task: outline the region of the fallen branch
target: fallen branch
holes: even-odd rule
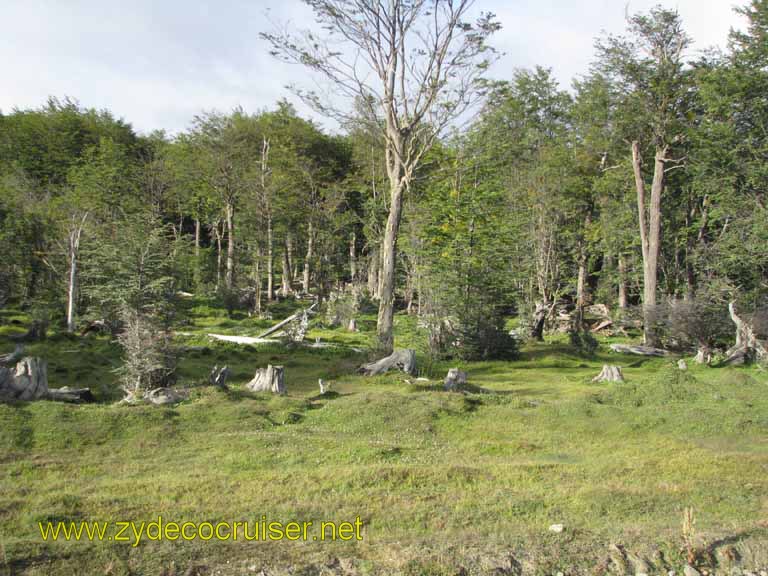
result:
[[[610,349],[615,352],[629,354],[663,357],[669,355],[668,351],[661,349],[647,346],[618,344],[611,344]]]
[[[305,314],[310,314],[314,312],[314,310],[318,303],[316,300],[310,307],[305,310],[300,311],[279,322],[269,329],[256,337],[259,339],[263,339],[279,331],[288,324],[300,318]]]

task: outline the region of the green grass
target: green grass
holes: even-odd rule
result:
[[[315,574],[353,568],[359,574],[482,574],[518,563],[529,573],[598,573],[614,542],[655,562],[656,572],[683,565],[681,523],[684,507],[695,509],[698,547],[735,545],[747,566],[768,566],[768,376],[756,368],[724,369],[693,366],[680,373],[672,360],[622,356],[601,350],[591,359],[575,354],[562,339],[525,348],[518,362],[463,363],[477,392],[464,395],[441,392],[439,379],[452,363],[425,361],[423,336],[412,317],[397,316],[398,345],[416,346],[427,383],[397,373],[368,379],[353,373],[367,355],[353,351],[372,342],[373,317],[362,318],[359,334],[315,326],[309,334],[339,345],[323,349],[239,346],[208,341],[203,335],[210,330],[254,335],[263,325],[249,318],[229,319],[220,310],[198,304],[179,346],[205,346],[184,353],[178,383],[191,389],[190,399],[174,407],[120,406],[107,402],[117,396],[114,370],[120,353],[106,337],[69,338],[56,335],[29,348],[48,359],[51,385],[91,385],[102,403],[78,406],[44,402],[0,406],[0,574],[179,574],[196,565],[205,574],[247,574],[265,567],[271,573]],[[136,549],[125,543],[43,543],[36,522],[55,519],[126,520],[231,521],[257,518],[264,514],[275,520],[348,520],[360,515],[366,524],[363,542],[303,543],[142,542]],[[286,365],[287,398],[248,393],[242,386],[265,363]],[[234,370],[230,393],[201,386],[211,366],[225,363]],[[595,384],[590,381],[606,361],[624,366],[626,384]],[[331,381],[334,393],[318,397],[317,378]],[[563,535],[547,531],[554,522],[567,526]],[[2,331],[0,353],[12,346]]]

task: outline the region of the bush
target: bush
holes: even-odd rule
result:
[[[720,344],[727,344],[733,337],[733,326],[728,313],[727,302],[723,295],[702,292],[694,298],[687,300],[677,300],[667,304],[657,306],[653,314],[654,322],[661,337],[667,347],[684,350],[699,348],[713,348]]]
[[[438,357],[454,357],[465,361],[480,360],[509,360],[516,359],[519,353],[517,342],[505,329],[505,317],[493,307],[465,307],[458,316],[450,319],[433,315],[425,319],[425,324],[429,334],[429,347],[432,355]]]
[[[599,347],[599,343],[592,333],[587,331],[571,330],[569,332],[569,337],[571,345],[581,354],[589,356],[593,356]]]
[[[123,389],[129,396],[137,396],[142,390],[171,385],[175,379],[175,357],[171,351],[169,334],[158,327],[150,317],[138,313],[126,307],[122,314],[123,331],[116,338],[123,349],[124,363],[118,370]]]

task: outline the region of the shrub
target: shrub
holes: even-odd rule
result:
[[[588,331],[570,330],[569,333],[570,344],[581,354],[590,356],[594,355],[600,345],[592,333]]]
[[[123,349],[124,363],[118,370],[123,389],[129,396],[137,396],[141,391],[153,388],[172,384],[175,378],[175,357],[171,351],[169,334],[159,328],[151,318],[127,307],[122,310],[123,331],[117,337],[118,342]]]

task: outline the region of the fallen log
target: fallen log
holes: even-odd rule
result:
[[[623,382],[624,379],[621,367],[612,365],[604,365],[601,372],[597,376],[592,379],[593,382]]]
[[[611,326],[613,323],[613,321],[609,319],[608,320],[604,320],[600,322],[595,326],[590,329],[590,332],[595,333],[600,331]]]
[[[282,395],[286,394],[286,389],[284,381],[284,367],[268,365],[267,368],[261,368],[257,369],[254,378],[245,386],[250,390],[256,392],[264,391]]]
[[[90,388],[80,388],[78,389],[65,386],[57,389],[53,388],[49,388],[47,398],[51,400],[57,401],[77,403],[86,402],[94,402],[95,400]]]
[[[279,322],[255,338],[262,339],[279,331],[288,324],[300,318],[304,315],[313,313],[318,303],[316,300],[310,307],[305,310],[300,311]]]
[[[610,349],[615,352],[629,354],[663,357],[669,354],[669,352],[665,350],[648,346],[617,344],[611,344]]]
[[[371,376],[385,373],[392,369],[396,369],[414,376],[416,368],[416,360],[415,351],[411,349],[396,350],[390,355],[377,361],[372,362],[364,365],[359,368],[358,373]]]
[[[467,383],[467,373],[457,368],[450,368],[444,381],[444,389],[451,392],[460,391]]]

